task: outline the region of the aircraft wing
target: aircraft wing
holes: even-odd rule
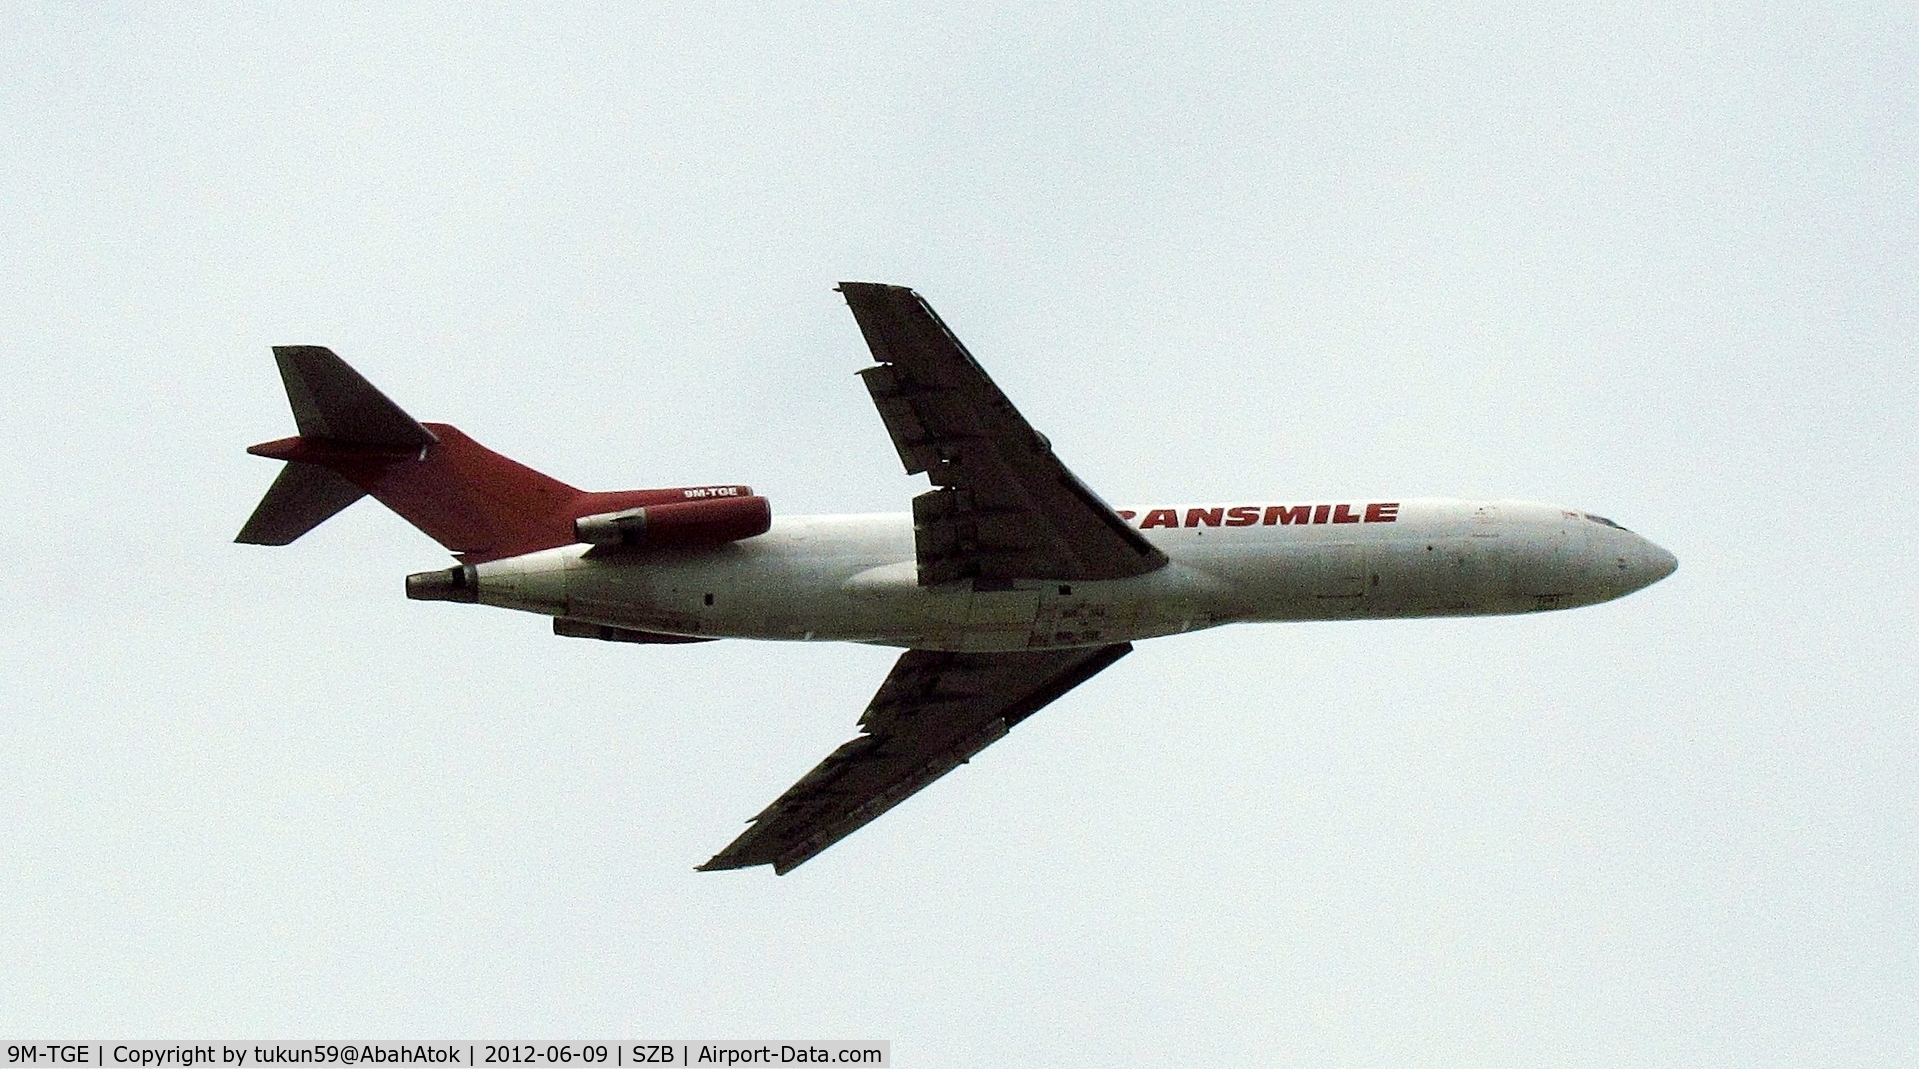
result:
[[[913,499],[919,584],[928,586],[965,577],[987,587],[1018,579],[1111,580],[1150,572],[1168,563],[1166,556],[1125,523],[1054,456],[1049,441],[1030,426],[925,301],[908,287],[846,282],[839,285],[878,364],[860,372],[909,474],[927,473],[936,488]]]
[[[1010,728],[1131,651],[1129,642],[1099,647],[1036,651],[973,653],[909,650],[901,656],[859,720],[864,733],[841,746],[754,819],[750,828],[699,869],[716,870],[772,864],[777,874],[785,874],[963,763],[1008,732]]]

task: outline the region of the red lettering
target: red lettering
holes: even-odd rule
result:
[[[1131,521],[1138,514],[1132,510],[1120,510],[1116,513],[1123,521]]]
[[[1332,516],[1332,522],[1336,524],[1347,523],[1359,523],[1361,518],[1350,511],[1351,505],[1342,503],[1337,505]]]
[[[1315,524],[1327,524],[1331,506],[1323,504],[1313,507],[1313,517],[1312,522]]]
[[[1226,511],[1226,518],[1225,525],[1234,527],[1254,525],[1259,521],[1260,509],[1255,506],[1232,507]]]
[[[1307,524],[1309,516],[1309,506],[1300,505],[1290,508],[1275,505],[1267,507],[1265,511],[1263,525],[1279,525]]]
[[[1190,527],[1196,527],[1202,524],[1215,527],[1220,526],[1222,520],[1223,508],[1216,508],[1209,509],[1192,508],[1187,511],[1185,526]]]
[[[1179,526],[1179,520],[1177,512],[1171,509],[1153,509],[1148,512],[1140,526],[1142,530],[1159,527],[1170,527],[1175,528]]]
[[[1395,503],[1371,503],[1365,509],[1364,520],[1369,523],[1380,522],[1396,522],[1396,518],[1399,504]]]

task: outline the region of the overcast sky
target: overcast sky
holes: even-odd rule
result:
[[[1919,20],[1910,7],[1623,6],[1577,17],[1394,4],[1285,12],[1272,5],[910,6],[183,6],[6,4],[0,14],[0,545],[0,1033],[13,1038],[890,1038],[898,1065],[1885,1065],[1919,1058],[1919,749],[1913,528],[1919,232]],[[1076,472],[1110,501],[1477,495],[1552,501],[1609,515],[1679,555],[1674,577],[1614,604],[1529,618],[1235,627],[1148,643],[968,765],[788,877],[692,870],[844,738],[895,654],[867,647],[742,643],[646,649],[559,639],[535,616],[402,598],[403,574],[449,564],[441,548],[368,500],[284,550],[230,544],[276,469],[243,447],[293,432],[269,345],[328,344],[409,410],[587,489],[746,481],[787,514],[903,509],[925,480],[905,476],[854,373],[870,360],[833,283],[848,278],[919,288]]]

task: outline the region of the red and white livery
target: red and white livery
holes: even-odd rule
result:
[[[282,546],[369,493],[453,552],[460,565],[407,577],[409,598],[480,603],[548,615],[559,635],[639,643],[681,643],[727,638],[864,642],[906,649],[859,721],[862,731],[789,789],[701,869],[770,865],[784,874],[968,759],[1023,719],[1131,651],[1131,642],[1229,623],[1527,613],[1593,604],[1629,594],[1673,572],[1676,558],[1643,537],[1584,511],[1528,502],[1420,498],[1313,501],[1262,499],[1110,508],[1065,467],[920,296],[903,286],[840,284],[877,363],[860,373],[909,473],[927,473],[934,488],[913,499],[911,513],[782,517],[743,484],[611,492],[584,492],[497,455],[446,424],[419,424],[327,349],[303,345],[274,349],[300,434],[249,450],[287,463],[237,541]]]

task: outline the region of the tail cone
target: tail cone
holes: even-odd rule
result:
[[[406,577],[406,596],[413,600],[434,600],[467,603],[478,603],[478,581],[476,569],[469,564],[448,569],[411,574]]]

